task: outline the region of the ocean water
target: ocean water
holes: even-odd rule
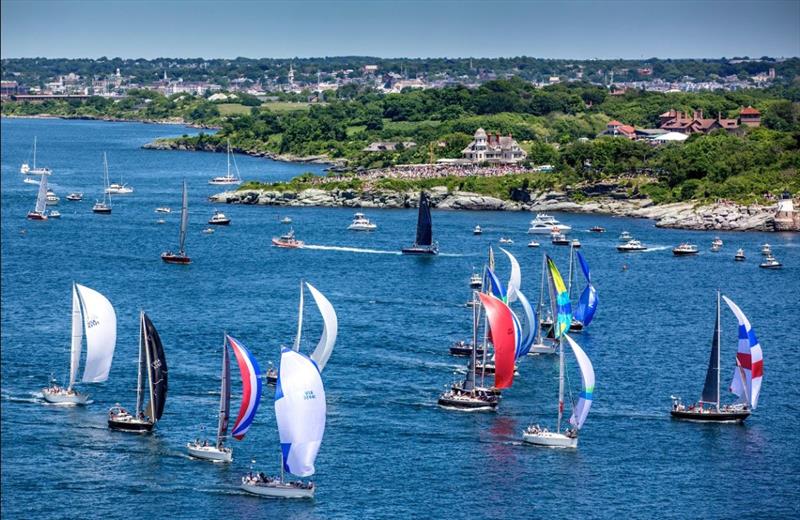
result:
[[[379,227],[375,233],[347,232],[352,209],[224,206],[233,224],[210,235],[200,233],[215,208],[206,197],[219,190],[205,181],[225,171],[224,154],[141,150],[140,145],[156,137],[194,132],[180,127],[145,124],[3,119],[2,130],[2,509],[4,518],[122,518],[160,515],[176,518],[507,518],[616,517],[723,518],[797,517],[800,512],[800,407],[796,398],[800,343],[796,317],[800,300],[800,238],[799,234],[719,233],[725,244],[720,253],[710,252],[711,233],[656,229],[649,220],[561,214],[556,217],[575,227],[599,293],[599,310],[589,330],[574,336],[592,360],[596,374],[595,400],[575,451],[546,450],[521,444],[521,431],[532,422],[555,427],[558,365],[556,357],[527,357],[496,413],[458,413],[436,407],[437,394],[463,372],[465,360],[448,356],[449,343],[469,336],[468,276],[485,262],[487,247],[507,235],[516,241],[507,247],[523,265],[522,291],[537,302],[542,252],[550,253],[566,275],[568,250],[545,242],[540,249],[527,249],[529,213],[433,211],[434,233],[443,254],[435,258],[403,257],[398,251],[413,241],[416,210],[367,210]],[[234,463],[220,466],[187,458],[185,442],[215,432],[222,339],[226,331],[249,347],[264,368],[278,360],[280,346],[293,342],[300,280],[310,281],[329,298],[339,314],[339,340],[323,375],[328,401],[327,429],[316,465],[317,498],[313,501],[276,501],[250,496],[238,490],[241,475],[251,469],[276,474],[280,455],[271,392],[267,386],[255,422],[243,442],[234,442]],[[717,287],[736,302],[748,316],[763,346],[765,374],[759,407],[745,425],[703,425],[671,421],[668,412],[672,393],[696,400],[703,384],[713,328]],[[115,305],[119,339],[108,382],[86,386],[94,401],[86,407],[45,406],[38,395],[51,374],[63,381],[67,375],[72,281],[100,290]],[[135,400],[138,312],[144,308],[160,332],[169,365],[170,385],[165,414],[153,435],[140,436],[108,431],[105,412],[116,402],[132,408]],[[24,216],[34,205],[36,186],[22,183],[18,165],[28,158],[34,135],[39,137],[38,164],[55,169],[50,183],[60,197],[61,220],[30,222]],[[162,264],[159,253],[176,247],[179,214],[154,214],[156,206],[180,207],[180,180],[188,180],[190,215],[187,249],[194,262],[188,267]],[[244,179],[283,179],[321,168],[236,156]],[[93,215],[90,207],[102,188],[102,151],[108,152],[111,181],[121,179],[135,188],[133,195],[115,198],[112,216]],[[723,387],[733,372],[736,326],[734,316],[723,306]],[[287,229],[278,220],[287,214],[308,249],[282,250],[270,247],[270,239]],[[321,319],[307,296],[302,350],[310,353],[320,336]],[[619,233],[626,229],[654,250],[624,255],[615,250]],[[775,271],[758,269],[759,245],[767,240],[786,268]],[[701,247],[698,257],[674,258],[669,249],[685,239]],[[568,357],[569,390],[576,398],[581,383],[573,358]],[[508,279],[508,259],[496,249],[499,276]],[[71,190],[85,191],[84,202],[68,202],[63,197]],[[736,248],[745,248],[747,262],[733,262]],[[608,228],[604,235],[583,231],[596,224]],[[475,223],[485,228],[482,237],[470,234]]]

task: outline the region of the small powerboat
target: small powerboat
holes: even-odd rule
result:
[[[606,229],[600,226],[594,226],[589,229],[590,232],[602,233],[606,231]]]
[[[782,264],[771,254],[765,258],[763,262],[759,264],[760,268],[770,269],[774,269],[781,268]]]
[[[297,240],[295,237],[293,229],[290,229],[287,233],[277,238],[275,237],[272,238],[272,242],[273,246],[283,248],[301,248],[304,246],[304,242]]]
[[[208,222],[209,225],[229,225],[231,221],[230,218],[226,217],[224,213],[220,211],[215,211],[211,218]]]
[[[568,232],[572,229],[570,225],[562,224],[552,216],[544,213],[539,213],[530,223],[528,231],[529,234],[540,233],[544,234],[550,232],[554,229],[560,232]]]
[[[672,251],[675,256],[684,256],[697,255],[699,251],[696,245],[691,244],[687,242],[685,242],[672,249]]]
[[[59,203],[60,199],[52,190],[48,190],[46,194],[46,205],[49,206],[57,205]]]
[[[211,234],[215,232],[216,231],[212,228],[204,228],[206,229],[202,230],[202,233],[207,234]]]
[[[620,241],[629,241],[633,238],[631,234],[627,231],[623,231],[618,237]]]
[[[473,272],[470,278],[469,286],[474,289],[476,288],[480,288],[482,285],[482,278],[480,274],[476,272]]]
[[[69,201],[82,201],[83,197],[83,193],[77,192],[72,192],[66,196],[66,200]]]
[[[712,243],[711,250],[713,252],[719,252],[721,248],[721,246],[719,245],[714,243],[713,245]]]
[[[565,235],[559,232],[552,235],[551,243],[554,245],[570,245],[571,241],[567,239]]]
[[[764,256],[769,256],[773,253],[771,251],[771,247],[768,243],[764,243],[766,244],[763,244],[761,250],[761,254]]]
[[[534,240],[533,240],[528,243],[527,247],[532,248],[539,247],[540,245],[540,243]]]
[[[167,214],[171,213],[171,208],[167,207],[157,207],[155,210],[156,213],[165,213]]]
[[[450,346],[449,351],[451,355],[456,356],[469,356],[472,354],[473,346],[465,341],[457,341]],[[484,349],[479,345],[476,350],[476,356],[482,356]]]
[[[349,230],[362,231],[372,231],[376,229],[377,225],[373,223],[362,213],[355,213],[352,223],[348,227]]]
[[[129,194],[133,192],[133,188],[125,184],[116,183],[112,183],[105,190],[107,194],[113,194],[120,195]]]
[[[265,377],[267,384],[274,387],[277,383],[278,375],[278,370],[273,367],[272,362],[269,362],[269,367],[267,370]]]
[[[738,249],[734,258],[735,261],[745,261],[746,257],[744,251],[741,247],[740,249]]]
[[[619,252],[626,252],[645,251],[648,249],[638,240],[632,239],[625,243],[626,244],[621,244],[616,247]]]
[[[512,244],[514,243],[512,239],[505,237],[501,237],[498,241],[502,244]]]
[[[712,242],[712,249],[715,245],[716,246],[719,248],[721,248],[723,246],[723,242],[719,237],[715,237]]]
[[[49,218],[51,218],[56,219],[61,217],[61,213],[56,210],[50,210],[48,214]]]
[[[577,239],[573,239],[571,243],[571,247],[576,248],[576,249],[581,247],[581,244],[579,240]]]
[[[164,219],[160,219],[156,221],[156,224],[162,225],[160,224],[166,224],[166,221]]]
[[[292,219],[289,217],[287,216],[282,219],[279,221],[283,224],[290,224],[292,223]]]
[[[480,225],[476,225],[473,230],[473,234],[476,235],[480,235],[482,234],[482,230]]]

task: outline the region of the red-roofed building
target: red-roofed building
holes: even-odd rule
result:
[[[615,119],[607,124],[607,126],[605,130],[598,135],[601,136],[606,136],[625,137],[632,140],[636,138],[635,128],[629,125],[625,125]]]
[[[741,125],[746,125],[752,127],[760,127],[760,111],[759,111],[751,106],[749,106],[740,110],[739,118]]]
[[[669,132],[677,132],[687,134],[701,133],[705,134],[717,129],[724,129],[731,132],[736,131],[739,127],[739,121],[735,119],[722,118],[720,113],[716,118],[703,118],[703,110],[695,110],[691,116],[687,113],[680,112],[673,109],[660,115],[659,117],[660,123],[658,127]]]

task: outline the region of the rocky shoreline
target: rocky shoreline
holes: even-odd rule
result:
[[[730,231],[774,231],[775,208],[764,206],[744,206],[732,204],[718,204],[702,205],[692,202],[686,202],[657,205],[647,198],[623,198],[608,196],[593,197],[581,202],[570,200],[567,194],[562,192],[548,192],[528,195],[527,200],[505,200],[469,192],[449,191],[445,186],[429,189],[431,207],[439,209],[481,211],[499,211],[566,212],[608,215],[654,219],[656,227],[697,230]],[[307,189],[300,191],[247,190],[222,192],[209,198],[214,202],[233,204],[269,205],[295,207],[397,208],[416,208],[419,193],[415,191],[399,192],[383,190],[364,191]]]
[[[266,158],[277,161],[305,164],[320,164],[338,166],[344,166],[345,161],[341,159],[330,159],[327,155],[305,156],[298,156],[291,154],[278,154],[264,151],[243,149],[238,147],[232,147],[232,152],[251,156]],[[141,146],[145,149],[166,150],[199,151],[225,153],[227,149],[225,145],[206,142],[199,146],[195,145],[186,145],[175,141],[171,139],[159,139]]]

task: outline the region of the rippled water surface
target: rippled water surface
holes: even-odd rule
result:
[[[506,392],[497,414],[462,414],[437,408],[435,398],[465,364],[447,354],[448,344],[469,334],[468,279],[502,235],[515,239],[508,248],[522,263],[524,293],[538,301],[541,252],[549,252],[566,273],[568,250],[545,243],[539,250],[526,248],[529,213],[433,211],[434,233],[444,254],[436,258],[402,257],[398,250],[413,241],[416,210],[367,210],[379,227],[375,233],[347,232],[352,209],[224,206],[233,224],[210,235],[200,233],[215,208],[206,198],[217,190],[206,179],[225,172],[224,154],[141,150],[140,145],[154,138],[195,131],[175,126],[47,120],[2,120],[2,510],[7,518],[171,516],[177,518],[398,518],[406,516],[487,518],[642,517],[754,518],[797,515],[800,501],[800,438],[796,383],[800,367],[800,340],[796,320],[800,298],[800,238],[797,234],[719,233],[725,244],[720,253],[709,252],[712,234],[654,229],[652,221],[565,214],[556,216],[575,227],[599,292],[600,306],[592,327],[575,337],[593,361],[597,379],[595,401],[575,451],[554,451],[521,445],[521,432],[531,421],[554,427],[558,369],[555,357],[524,358],[513,388]],[[238,488],[239,476],[253,467],[274,474],[280,457],[271,394],[268,390],[246,440],[234,443],[234,463],[220,466],[188,459],[185,442],[215,430],[222,334],[227,331],[249,346],[264,367],[278,359],[279,346],[293,341],[299,279],[308,280],[330,298],[339,315],[339,342],[323,375],[328,399],[328,427],[317,462],[317,499],[312,502],[271,501],[243,494]],[[759,408],[744,426],[679,423],[668,418],[671,393],[694,399],[701,391],[713,328],[716,287],[737,302],[751,320],[764,349],[765,375]],[[38,395],[51,373],[63,381],[67,373],[72,281],[100,290],[115,304],[119,337],[109,381],[89,388],[94,402],[82,408],[45,406]],[[146,310],[161,333],[171,378],[166,412],[154,435],[138,436],[108,431],[105,411],[116,402],[132,408],[135,400],[138,310]],[[54,168],[51,184],[60,197],[61,220],[30,222],[24,216],[34,205],[36,186],[22,183],[18,165],[28,158],[34,135],[39,137],[38,165]],[[156,206],[180,207],[180,182],[189,181],[190,219],[187,248],[194,262],[188,267],[163,265],[158,254],[176,246],[179,216],[154,214]],[[132,195],[115,198],[112,216],[93,215],[90,209],[102,186],[102,151],[108,151],[111,182],[120,179],[136,188]],[[237,156],[244,179],[282,179],[319,168]],[[733,369],[736,324],[732,314],[723,308],[723,373],[727,381]],[[278,219],[289,214],[298,237],[313,247],[289,251],[269,247],[270,238],[287,229]],[[654,248],[642,254],[619,255],[614,248],[623,229]],[[786,267],[776,272],[757,268],[759,245],[767,240]],[[314,349],[321,322],[311,303],[306,309],[303,350]],[[695,258],[674,258],[668,248],[684,240],[696,241],[702,252]],[[570,389],[577,396],[580,376],[569,358]],[[63,196],[74,190],[86,192],[84,202],[67,202]],[[509,262],[498,252],[498,272],[507,279]],[[743,264],[732,261],[738,246],[749,255]],[[597,223],[609,231],[598,235],[582,231]],[[475,223],[484,226],[482,237],[470,234]]]

